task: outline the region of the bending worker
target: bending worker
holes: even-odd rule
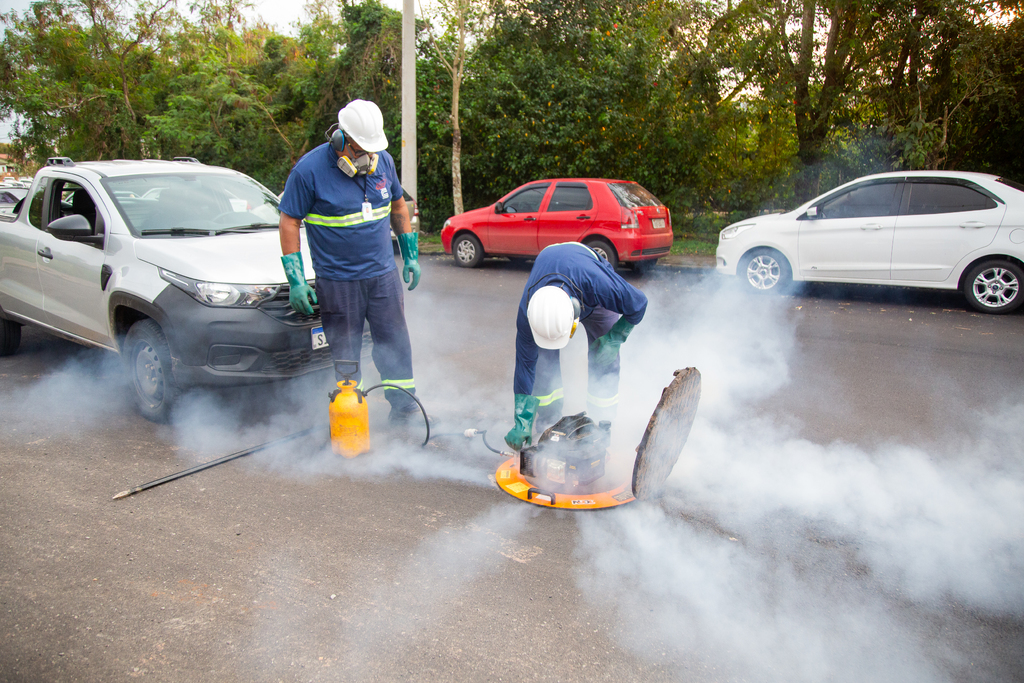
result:
[[[355,99],[338,112],[338,127],[328,141],[304,155],[290,172],[280,204],[280,234],[283,264],[290,287],[290,303],[299,314],[314,315],[312,304],[319,303],[324,332],[333,360],[360,361],[364,320],[368,321],[373,343],[372,357],[384,383],[414,391],[411,347],[405,318],[403,292],[393,253],[390,230],[395,232],[404,262],[403,277],[410,291],[417,286],[420,276],[417,235],[413,233],[393,158],[388,153],[381,112],[376,103]],[[385,389],[385,395],[391,404],[390,421],[404,421],[419,408],[405,392]],[[300,231],[302,218],[306,221],[308,243],[316,276],[315,291],[306,282],[301,252]]]
[[[607,261],[583,244],[573,242],[548,246],[537,256],[521,300],[517,320],[516,359],[514,383],[515,401],[514,427],[505,437],[507,444],[517,450],[531,443],[535,418],[540,414],[541,424],[553,424],[561,415],[563,396],[558,350],[565,347],[581,322],[589,342],[588,363],[589,376],[587,398],[588,414],[596,420],[613,418],[618,403],[619,347],[644,316],[648,302],[646,296],[619,276]]]

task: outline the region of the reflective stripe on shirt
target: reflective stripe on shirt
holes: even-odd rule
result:
[[[314,214],[308,214],[305,218],[305,222],[325,227],[338,228],[354,227],[366,223],[374,222],[390,215],[391,211],[391,203],[385,205],[372,210],[372,218],[368,221],[364,219],[362,212],[355,213],[342,216],[325,216]]]

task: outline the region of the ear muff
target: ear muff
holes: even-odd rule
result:
[[[328,139],[331,149],[338,154],[342,154],[346,144],[346,138],[342,129],[337,124],[333,124],[325,134]],[[354,177],[357,172],[356,168],[346,156],[339,156],[336,163],[339,169],[349,177]]]
[[[569,297],[573,307],[573,322],[569,337],[572,338],[577,328],[581,312],[581,305],[579,301],[576,297]]]
[[[330,146],[336,153],[342,153],[346,144],[346,138],[344,132],[338,127],[332,133],[328,130]],[[332,128],[337,127],[336,123]]]

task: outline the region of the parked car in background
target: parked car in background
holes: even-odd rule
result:
[[[28,189],[20,187],[0,187],[0,214],[8,214],[13,213],[14,209],[18,202],[26,196]]]
[[[721,231],[717,251],[717,272],[740,277],[747,287],[759,291],[778,291],[793,281],[837,282],[960,290],[974,309],[989,313],[1009,313],[1024,303],[1024,185],[988,174],[932,171],[877,174],[853,180],[787,213],[759,216],[732,224]]]
[[[622,263],[631,263],[641,268],[653,265],[659,257],[669,253],[673,238],[669,210],[651,193],[635,182],[604,179],[566,178],[533,181],[515,189],[494,204],[451,217],[444,224],[441,235],[445,253],[454,255],[456,263],[463,267],[476,267],[488,256],[532,257],[551,244],[576,241],[586,244],[615,267]]]
[[[289,289],[280,259],[278,198],[252,178],[232,170],[186,161],[117,161],[75,163],[68,158],[56,158],[39,172],[17,215],[0,215],[0,356],[17,352],[23,325],[28,324],[75,342],[119,353],[138,409],[147,419],[166,420],[180,391],[186,387],[254,384],[288,378],[331,367],[330,351],[324,342],[317,305],[311,317],[294,312],[289,303]],[[315,279],[304,229],[300,232],[305,273]]]

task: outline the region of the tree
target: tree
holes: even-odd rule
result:
[[[485,15],[482,6],[473,0],[438,0],[438,11],[445,19],[445,31],[439,38],[435,33],[430,22],[425,24],[430,43],[451,80],[452,86],[451,95],[450,123],[452,138],[451,164],[453,205],[455,215],[463,213],[462,174],[461,162],[462,154],[462,134],[460,122],[460,96],[467,58],[467,41],[472,33],[479,30],[484,25]],[[420,11],[423,14],[422,5]]]
[[[0,53],[0,116],[17,115],[21,122],[14,132],[20,146],[42,159],[59,149],[63,154],[85,158],[137,157],[143,153],[142,138],[146,115],[154,106],[154,95],[160,84],[159,54],[175,21],[170,0],[145,0],[131,5],[123,0],[45,0],[36,4],[22,17],[13,12],[2,17],[7,27]]]

